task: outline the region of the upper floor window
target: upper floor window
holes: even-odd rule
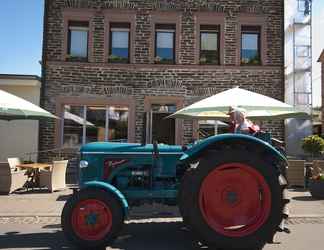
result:
[[[211,25],[201,25],[200,28],[200,64],[219,64],[219,45],[220,43],[219,26]]]
[[[244,65],[260,65],[261,63],[261,27],[259,26],[242,26],[241,31],[241,64]]]
[[[129,63],[130,53],[129,49],[130,47],[130,24],[128,23],[111,23],[110,26],[110,39],[109,58],[109,62],[116,63]]]
[[[88,56],[88,48],[89,26],[89,22],[77,21],[70,21],[69,23],[68,36],[68,51],[67,51],[69,59],[77,58],[75,59],[87,60]]]
[[[155,62],[161,64],[174,64],[175,62],[175,36],[176,26],[172,24],[156,24],[155,27]]]

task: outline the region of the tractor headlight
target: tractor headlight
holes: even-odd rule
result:
[[[89,161],[81,160],[79,164],[79,166],[82,170],[82,168],[87,168],[88,166],[88,162]]]

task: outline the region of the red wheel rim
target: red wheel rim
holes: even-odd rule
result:
[[[267,219],[270,213],[271,205],[271,193],[268,185],[263,176],[257,171],[249,165],[238,163],[228,163],[218,167],[207,175],[202,184],[199,195],[199,203],[200,209],[205,220],[210,227],[217,232],[230,237],[241,237],[249,235],[259,229]]]
[[[77,236],[85,240],[100,240],[104,238],[111,229],[112,225],[112,214],[110,208],[103,202],[99,200],[93,199],[89,199],[79,202],[73,210],[72,215],[72,227]]]

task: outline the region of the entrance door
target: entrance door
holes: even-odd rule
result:
[[[168,116],[173,113],[177,110],[177,108],[175,104],[168,104],[164,105],[160,104],[152,104],[151,107],[151,114],[147,117],[149,117],[150,121],[148,125],[150,126],[149,141],[151,143],[155,141],[166,144],[173,145],[176,143],[175,137],[176,124],[175,119],[164,119]]]

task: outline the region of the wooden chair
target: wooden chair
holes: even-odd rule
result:
[[[66,189],[66,180],[65,182],[66,175],[66,171],[68,163],[68,160],[65,160],[61,161],[53,161],[53,165],[50,170],[40,170],[40,177],[39,175],[40,181],[40,187],[47,187],[49,190],[51,192],[62,189]]]
[[[304,187],[305,183],[305,160],[288,160],[288,165],[287,174],[288,182],[290,186],[300,186]]]
[[[14,170],[17,168],[18,167],[16,166],[21,164],[21,162],[20,158],[9,158],[7,159],[11,169]]]
[[[28,177],[26,174],[26,171],[22,170],[16,169],[11,168],[9,163],[7,162],[1,162],[0,165],[0,193],[5,194],[9,194],[16,190],[21,188],[24,187]]]

